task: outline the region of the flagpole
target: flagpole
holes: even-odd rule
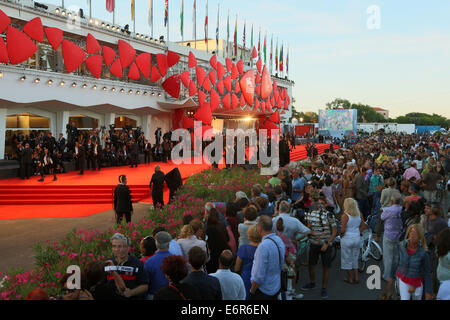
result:
[[[196,0],[194,0],[194,10],[193,14],[194,20],[194,35],[195,49],[197,49],[196,31]]]
[[[167,1],[167,44],[168,46],[169,38],[169,24],[170,22],[169,19],[170,21],[169,16],[169,1]]]
[[[208,18],[208,0],[206,0],[206,10],[205,27],[205,31],[206,35],[205,33],[206,47],[206,51],[208,54],[209,50],[208,45],[209,45],[208,36],[208,23],[209,25]]]
[[[218,7],[217,20],[216,37],[216,54],[219,55],[219,18],[220,6],[220,2],[218,2]]]
[[[181,28],[182,44],[184,43],[184,0],[181,0],[181,13],[180,18]]]
[[[64,0],[62,0],[62,4],[61,5],[64,10]]]
[[[115,25],[115,3],[114,1],[113,15],[113,25]]]
[[[150,18],[149,16],[150,21],[151,33],[151,38],[153,39],[154,34],[153,29],[154,29],[153,26],[153,0],[149,0],[150,10],[149,9],[150,13],[149,11]]]
[[[91,0],[89,0],[89,16],[91,20],[92,18],[92,5]]]
[[[135,35],[136,33],[136,15],[135,17],[136,12],[135,8],[136,6],[136,2],[134,2],[133,9],[133,31]]]

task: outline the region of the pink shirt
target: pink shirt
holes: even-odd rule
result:
[[[421,180],[421,177],[419,173],[414,167],[410,167],[404,172],[403,177],[404,179],[409,180],[413,177],[415,177],[417,181],[418,180]]]

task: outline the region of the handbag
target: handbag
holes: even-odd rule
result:
[[[279,254],[278,253],[280,268],[281,266],[280,282],[281,280],[281,290],[282,292],[286,292],[287,291],[288,283],[288,271],[283,268],[284,265],[282,264],[281,259]],[[268,239],[270,239],[276,246],[279,253],[280,249],[274,240],[268,237]]]

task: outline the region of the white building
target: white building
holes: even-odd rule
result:
[[[125,126],[140,127],[151,143],[155,143],[154,132],[159,126],[164,133],[172,129],[175,110],[184,110],[185,115],[193,114],[199,106],[198,99],[189,95],[189,90],[182,85],[179,98],[175,99],[162,88],[163,79],[153,82],[141,75],[140,79],[134,80],[127,77],[129,68],[124,68],[122,79],[113,75],[103,61],[101,76],[98,79],[91,74],[84,63],[72,73],[66,73],[61,45],[55,52],[45,34],[42,42],[34,41],[37,46],[35,53],[27,60],[15,65],[0,63],[0,160],[15,152],[11,138],[20,131],[27,136],[32,130],[49,131],[56,137],[62,132],[66,137],[66,125],[74,123],[78,129],[100,129],[103,125],[108,129],[111,124],[118,130]],[[173,43],[152,39],[147,35],[131,33],[109,22],[87,17],[81,18],[78,12],[70,12],[65,9],[47,4],[37,6],[32,0],[10,1],[0,0],[0,9],[11,18],[10,26],[20,30],[31,20],[39,16],[44,28],[56,28],[63,31],[64,39],[76,44],[85,51],[87,37],[89,33],[103,46],[109,47],[118,53],[118,40],[124,40],[136,50],[136,55],[143,53],[151,53],[151,66],[157,65],[155,54],[167,54],[169,50],[181,56],[178,64],[169,69],[166,77],[189,70],[191,79],[195,78],[195,69],[188,69],[188,59],[190,51],[194,54],[198,62],[207,72],[212,69],[210,65],[211,53]],[[239,126],[250,126],[255,127],[258,116],[271,115],[267,112],[254,111],[249,107],[239,107],[233,110],[225,110],[222,103],[213,114],[214,118],[212,125],[217,130]],[[291,98],[294,83],[287,79],[273,77],[280,88],[285,88]],[[283,110],[282,119],[289,119],[292,108],[290,104],[288,110]],[[223,54],[217,53],[217,60],[225,65]],[[241,119],[252,117],[252,123],[244,123]],[[0,36],[7,43],[6,29]]]

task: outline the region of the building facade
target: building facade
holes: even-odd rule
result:
[[[140,128],[151,143],[155,143],[153,132],[159,127],[164,132],[183,127],[186,119],[194,120],[204,103],[211,109],[212,121],[202,123],[220,131],[229,128],[260,128],[275,113],[280,114],[281,120],[290,118],[293,81],[270,76],[270,83],[273,88],[269,96],[262,93],[264,65],[243,63],[207,52],[180,44],[153,39],[146,35],[132,33],[120,26],[93,18],[84,17],[78,12],[71,12],[63,8],[31,1],[0,1],[0,159],[8,159],[13,156],[15,147],[12,143],[12,138],[19,133],[26,135],[33,131],[51,132],[55,137],[60,133],[67,137],[67,125],[72,125],[80,129],[111,129],[120,130],[125,127]],[[243,99],[241,80],[250,71],[254,71],[254,102],[250,104]],[[223,66],[226,72],[219,77],[217,67],[212,61]],[[217,102],[213,91],[218,95],[218,106],[213,107]],[[195,58],[196,66],[190,65]],[[206,79],[199,80],[204,73]]]

